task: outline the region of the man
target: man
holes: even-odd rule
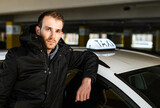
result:
[[[62,30],[64,24],[64,20],[62,15],[54,11],[48,11],[43,13],[39,16],[38,23],[37,27],[32,27],[26,31],[20,36],[20,40],[21,46],[16,48],[13,48],[9,50],[3,63],[0,69],[0,108],[62,108],[62,103],[67,70],[77,68],[84,69],[82,83],[78,90],[75,98],[75,102],[79,101],[83,102],[89,99],[91,88],[91,82],[95,82],[98,64],[98,59],[96,55],[91,52],[87,51],[83,52],[76,52],[72,50],[69,46],[65,44],[61,38],[63,33]]]

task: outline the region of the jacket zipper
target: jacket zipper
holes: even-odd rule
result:
[[[44,61],[46,69],[44,71],[45,74],[48,74],[46,76],[45,85],[45,89],[44,93],[45,97],[43,101],[44,105],[45,104],[47,96],[47,89],[48,79],[48,75],[49,67],[48,62],[47,55],[46,55],[44,50],[41,50],[41,52],[44,58]]]

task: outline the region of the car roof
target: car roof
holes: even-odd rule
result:
[[[125,73],[131,71],[144,68],[157,65],[160,65],[160,57],[158,56],[156,56],[144,53],[128,50],[122,49],[121,49],[114,49],[116,50],[106,51],[94,51],[94,52],[99,58],[99,59],[109,66],[111,71],[117,74]],[[73,49],[78,51],[82,51],[87,50],[83,47],[73,47]]]
[[[121,49],[113,51],[98,52],[95,52],[98,56],[100,60],[101,60],[109,66],[112,71],[113,72],[117,74],[124,73],[135,70],[144,68],[157,65],[160,65],[160,57],[151,55],[149,54],[147,54],[139,52],[127,50]]]

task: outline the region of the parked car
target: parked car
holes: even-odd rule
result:
[[[83,72],[83,70],[79,70],[77,69],[69,71],[68,75],[66,88],[65,93],[65,99],[64,104],[66,107],[81,108],[137,108],[156,108],[160,107],[160,93],[159,95],[160,87],[160,57],[147,54],[128,50],[120,49],[116,49],[114,43],[108,39],[104,40],[99,39],[95,39],[93,40],[89,40],[91,41],[87,44],[87,48],[73,47],[74,50],[78,50],[82,51],[87,50],[93,50],[96,55],[98,56],[99,60],[99,65],[97,79],[96,83],[92,85],[92,89],[91,93],[90,100],[89,100],[85,102],[80,102],[76,103],[74,102],[75,98],[76,92],[81,82],[81,72]]]
[[[0,50],[0,66],[1,64],[5,58],[5,56],[7,52],[7,50]]]

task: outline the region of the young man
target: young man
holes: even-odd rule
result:
[[[75,102],[79,101],[83,102],[89,99],[91,88],[91,82],[95,82],[98,64],[98,59],[96,55],[91,52],[87,51],[83,52],[76,52],[72,50],[69,46],[65,44],[61,38],[63,33],[62,30],[64,24],[64,20],[62,15],[54,11],[49,11],[42,13],[39,17],[38,21],[38,25],[34,28],[32,27],[24,32],[20,37],[21,47],[13,48],[9,50],[3,63],[0,69],[0,108],[61,108],[62,104],[64,88],[66,78],[67,70],[76,68],[80,68],[84,70],[83,74],[82,83],[78,90],[75,98]]]

